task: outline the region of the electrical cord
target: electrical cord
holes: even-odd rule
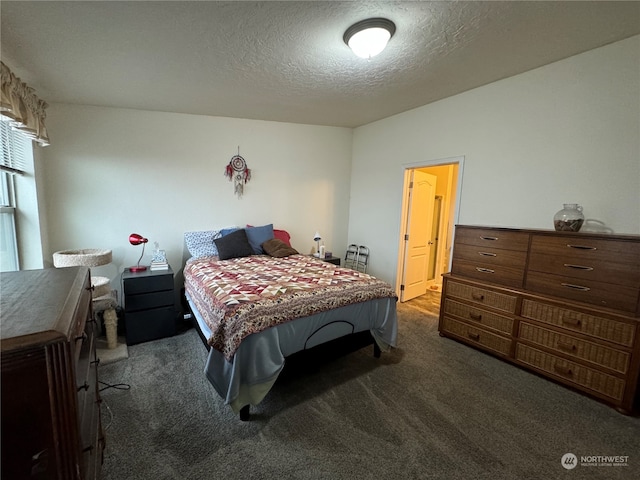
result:
[[[131,388],[129,384],[121,383],[115,384],[111,384],[101,381],[98,382],[103,385],[106,385],[98,390],[101,392],[107,389],[112,388],[120,390],[128,390]]]

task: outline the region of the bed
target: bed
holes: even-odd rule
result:
[[[278,238],[260,244],[253,243],[250,254],[246,248],[238,257],[235,244],[232,254],[222,248],[223,239],[214,248],[215,254],[200,251],[186,262],[184,269],[185,296],[199,331],[209,348],[204,373],[216,391],[242,420],[249,419],[249,407],[261,402],[273,386],[284,366],[286,358],[293,354],[345,336],[368,331],[373,338],[376,355],[395,346],[397,334],[396,295],[389,284],[369,275],[347,268],[342,268],[309,255],[301,255]],[[239,237],[243,244],[245,234],[236,234],[237,230],[223,237],[225,243],[234,243],[226,237]],[[267,251],[254,247],[270,244]],[[275,252],[271,245],[277,245],[281,252]]]

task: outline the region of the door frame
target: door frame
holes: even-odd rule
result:
[[[427,288],[429,288],[435,284],[437,284],[437,278],[444,273],[442,263],[442,249],[441,247],[443,240],[446,244],[446,222],[443,214],[448,211],[445,207],[447,199],[445,196],[437,195],[436,200],[440,197],[440,207],[438,213],[440,220],[438,224],[438,228],[436,235],[438,239],[438,243],[436,248],[434,262],[434,278],[431,279],[427,278]],[[435,215],[435,208],[434,213]]]
[[[458,224],[462,191],[465,156],[457,156],[402,164],[403,174],[402,208],[400,220],[400,226],[398,238],[398,257],[395,287],[398,298],[402,298],[400,289],[404,275],[405,261],[404,235],[407,228],[407,217],[409,205],[409,191],[408,187],[411,179],[411,171],[416,169],[456,164],[458,165],[458,170],[454,203],[453,225]],[[449,261],[447,266],[449,272],[451,267],[451,256],[449,256]]]

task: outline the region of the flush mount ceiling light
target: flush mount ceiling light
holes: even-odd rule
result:
[[[356,23],[348,28],[344,34],[343,39],[346,44],[351,48],[356,55],[362,58],[369,59],[381,53],[394,33],[396,28],[393,22],[384,18],[369,18]]]

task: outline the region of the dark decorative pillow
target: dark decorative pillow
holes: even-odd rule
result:
[[[281,240],[277,238],[273,238],[262,243],[262,247],[265,252],[270,256],[280,258],[300,253],[298,251],[291,247]]]
[[[220,238],[213,240],[218,250],[218,256],[220,260],[222,260],[249,256],[254,253],[252,248],[248,241],[246,233],[244,229],[239,229]]]

